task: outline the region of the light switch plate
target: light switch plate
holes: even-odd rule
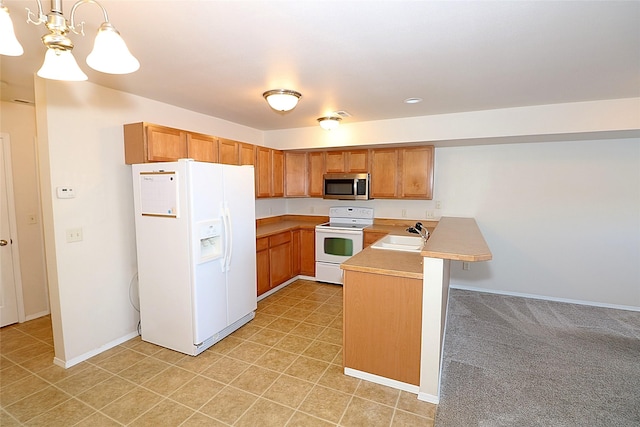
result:
[[[74,198],[75,196],[75,189],[71,187],[57,187],[56,190],[57,198],[62,199]]]

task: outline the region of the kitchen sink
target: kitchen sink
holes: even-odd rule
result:
[[[370,248],[377,249],[401,251],[414,252],[421,252],[424,242],[422,237],[414,236],[387,235],[373,244]]]

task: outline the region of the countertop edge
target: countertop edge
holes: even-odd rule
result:
[[[492,260],[492,254],[474,218],[446,217],[442,217],[438,225],[429,238],[421,253],[422,257],[426,257],[473,262]]]

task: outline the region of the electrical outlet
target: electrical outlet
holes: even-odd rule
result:
[[[66,241],[69,243],[74,242],[78,242],[83,240],[82,228],[75,228],[73,229],[67,229],[66,232]]]
[[[433,219],[434,217],[434,212],[430,210],[427,210],[426,213],[426,218],[429,219]]]
[[[311,206],[310,209],[310,213],[314,213],[315,211],[315,210],[314,206]]]
[[[406,218],[407,214],[406,209],[402,209],[402,210],[401,214],[403,218]]]
[[[442,209],[442,205],[441,200],[440,202],[439,200],[435,202],[435,209]]]
[[[468,270],[466,271],[470,270],[470,263],[468,262],[463,262],[462,267],[463,270]]]

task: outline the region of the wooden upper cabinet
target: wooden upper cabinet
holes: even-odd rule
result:
[[[399,182],[398,170],[401,167],[398,149],[390,148],[382,149],[371,149],[371,168],[370,172],[371,176],[371,198],[398,198]]]
[[[369,163],[368,150],[354,150],[346,152],[345,158],[346,162],[345,168],[345,172],[350,173],[367,173],[369,170]]]
[[[219,162],[225,164],[238,165],[239,161],[239,142],[223,138],[219,138]]]
[[[271,197],[284,197],[284,152],[279,150],[271,150],[272,154],[272,188]]]
[[[284,197],[284,152],[279,150],[274,150],[266,147],[256,146],[256,162],[255,166],[256,182],[256,195],[258,198],[269,197]]]
[[[408,147],[399,149],[401,164],[402,164],[400,182],[400,198],[425,199],[431,200],[433,197],[433,180],[434,146],[421,146],[419,147]]]
[[[271,196],[271,179],[272,173],[271,154],[271,150],[266,147],[257,146],[256,149],[255,171],[256,183],[256,196],[259,198]]]
[[[175,161],[182,158],[190,158],[197,161],[218,162],[218,141],[216,137],[143,122],[124,125],[125,164]]]
[[[303,197],[307,196],[307,169],[308,165],[306,152],[285,152],[284,156],[285,168],[285,197]]]
[[[325,172],[325,152],[307,152],[308,166],[308,173],[307,194],[311,197],[323,197],[323,176]]]
[[[343,173],[345,170],[345,151],[327,151],[325,157],[325,173]]]
[[[349,150],[327,151],[326,154],[326,165],[325,169],[326,173],[366,173],[369,169],[369,163],[368,150],[364,149],[362,150]]]
[[[255,165],[255,146],[250,144],[239,142],[239,165]]]
[[[218,161],[218,139],[212,136],[188,132],[186,133],[187,151],[187,155],[188,157],[197,161],[217,163]]]
[[[140,122],[141,123],[124,124],[125,163],[130,164],[167,161],[173,161],[187,157],[187,153],[186,132],[181,130]]]

